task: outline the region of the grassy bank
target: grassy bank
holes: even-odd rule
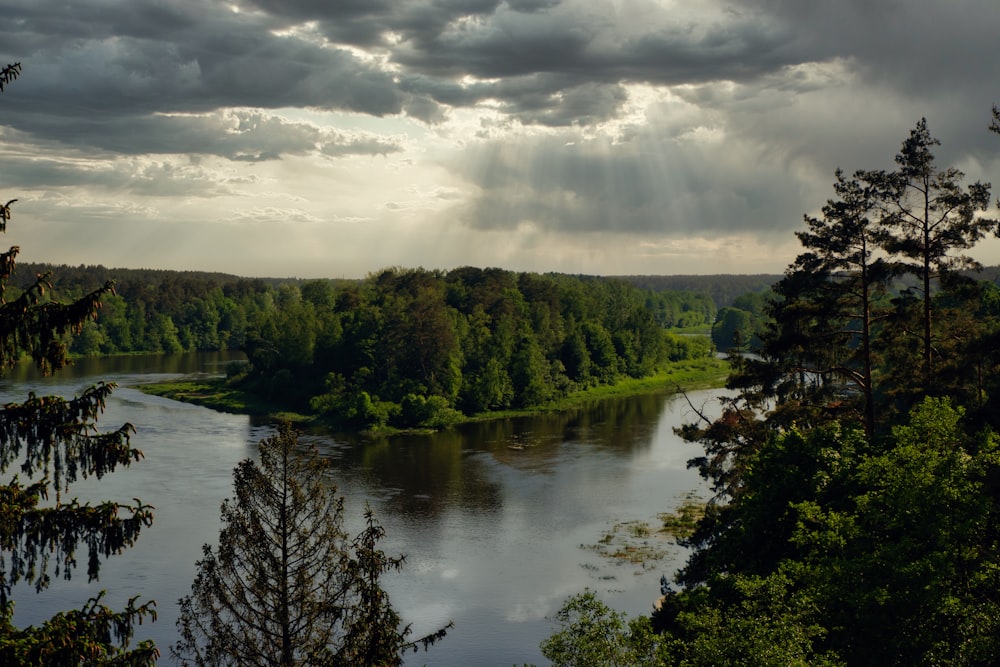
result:
[[[564,397],[532,408],[485,413],[471,417],[468,421],[483,421],[491,419],[535,414],[573,409],[587,403],[605,398],[633,396],[661,392],[687,391],[720,387],[724,385],[730,369],[726,361],[713,358],[690,361],[677,362],[651,376],[640,378],[626,378],[613,385],[600,385],[572,393]]]
[[[603,385],[576,392],[557,400],[529,409],[484,413],[469,417],[466,421],[478,421],[566,410],[603,398],[631,396],[666,391],[705,389],[723,386],[729,369],[727,362],[716,359],[702,359],[676,363],[652,376],[641,378],[627,378],[613,385]],[[312,421],[312,416],[280,411],[274,405],[253,394],[231,386],[222,377],[181,380],[175,382],[143,385],[136,387],[145,393],[199,405],[224,412],[260,416],[275,420],[286,420],[298,423]]]
[[[254,394],[229,385],[223,377],[193,379],[173,382],[140,385],[136,388],[148,394],[203,406],[222,412],[265,417],[277,421],[281,420],[299,423],[310,421],[311,416],[276,410],[275,406]]]

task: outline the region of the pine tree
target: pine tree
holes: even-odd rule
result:
[[[809,230],[795,233],[806,251],[799,255],[775,288],[777,296],[770,309],[775,325],[767,338],[764,355],[785,368],[781,377],[794,388],[779,394],[784,411],[793,414],[786,422],[801,423],[801,410],[789,410],[791,405],[809,404],[830,419],[849,413],[861,422],[869,436],[874,433],[876,425],[875,394],[875,369],[877,354],[874,344],[877,323],[884,315],[878,303],[884,300],[889,281],[894,275],[894,266],[878,254],[883,237],[879,224],[877,193],[870,183],[866,172],[858,172],[849,179],[838,169],[833,187],[838,199],[830,199],[823,208],[823,218],[804,216]]]
[[[379,666],[400,665],[403,651],[432,643],[444,635],[446,628],[415,642],[408,639],[410,627],[400,627],[400,620],[379,583],[382,574],[402,567],[403,558],[387,557],[376,545],[385,533],[368,510],[365,528],[353,541],[343,528],[344,504],[329,481],[329,465],[315,449],[300,451],[297,433],[286,424],[275,435],[259,443],[260,465],[247,458],[234,469],[234,498],[224,501],[218,549],[205,545],[191,594],[182,599],[178,627],[181,638],[171,651],[182,665],[249,667],[308,665]]]
[[[30,394],[22,404],[6,404],[0,411],[0,473],[6,481],[0,488],[0,665],[151,665],[159,653],[150,641],[129,649],[135,624],[156,616],[152,602],[139,605],[134,597],[123,612],[115,612],[101,604],[103,593],[88,601],[81,609],[58,614],[38,627],[18,628],[14,625],[13,586],[23,580],[42,590],[51,583],[51,573],[68,579],[77,567],[77,549],[85,545],[88,579],[98,579],[102,557],[119,553],[136,542],[141,528],[152,523],[152,508],[136,500],[134,505],[106,502],[96,505],[63,499],[77,477],[102,476],[142,458],[142,453],[130,446],[131,424],[107,433],[98,433],[95,424],[114,385],[100,384],[71,399]],[[70,334],[79,332],[85,321],[96,316],[101,297],[114,291],[111,282],[70,304],[53,301],[47,275],[41,275],[17,297],[7,301],[5,288],[14,270],[18,246],[0,255],[0,373],[27,355],[45,374],[59,369],[68,363],[66,343]],[[0,70],[0,92],[21,74],[21,64],[15,63]],[[15,199],[0,206],[0,232],[5,231]],[[7,473],[17,463],[27,482]]]
[[[990,206],[990,183],[975,182],[964,188],[960,184],[965,175],[956,168],[938,169],[931,149],[941,142],[929,134],[926,119],[921,119],[905,141],[895,158],[898,168],[890,173],[871,172],[873,181],[881,190],[884,201],[885,249],[900,258],[902,267],[917,278],[916,298],[919,312],[917,316],[923,392],[933,393],[936,342],[945,337],[936,333],[933,289],[956,278],[960,270],[982,268],[979,263],[961,252],[970,249],[987,234],[1000,235],[1000,221],[979,215]]]

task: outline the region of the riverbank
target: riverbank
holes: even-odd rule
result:
[[[613,385],[602,385],[575,392],[559,399],[532,408],[483,413],[465,417],[461,422],[476,422],[509,417],[532,415],[573,409],[602,398],[632,396],[660,392],[688,391],[723,387],[729,372],[729,364],[724,360],[710,358],[673,363],[651,376],[640,378],[627,378]],[[208,377],[186,378],[173,382],[139,385],[138,389],[148,394],[199,405],[223,412],[250,415],[276,421],[290,421],[294,423],[307,423],[315,420],[315,416],[278,410],[272,403],[228,383],[225,377]]]

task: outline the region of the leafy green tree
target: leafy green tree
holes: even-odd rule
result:
[[[741,493],[721,508],[710,507],[692,545],[697,548],[679,577],[686,589],[668,598],[663,611],[653,615],[654,626],[674,639],[674,651],[688,664],[823,664],[819,659],[853,665],[994,665],[1000,657],[1000,604],[993,593],[1000,584],[995,481],[1000,470],[1000,444],[994,432],[970,433],[964,425],[964,412],[948,399],[927,397],[888,435],[872,443],[861,430],[831,426],[777,435],[753,455],[745,455]],[[754,655],[742,663],[733,657]]]
[[[142,458],[141,452],[130,445],[131,425],[101,434],[94,424],[114,386],[100,383],[72,399],[30,394],[22,404],[10,403],[0,408],[0,473],[5,481],[0,487],[0,665],[153,665],[159,653],[148,640],[131,649],[129,645],[137,623],[155,616],[154,603],[137,604],[133,598],[124,611],[116,612],[101,604],[102,594],[88,601],[80,610],[59,613],[38,627],[17,628],[14,623],[13,585],[25,580],[40,590],[51,584],[51,573],[69,579],[77,566],[77,549],[85,549],[88,579],[98,579],[102,557],[120,553],[135,543],[141,529],[152,522],[152,508],[136,500],[134,505],[105,502],[94,505],[64,498],[79,475],[101,477]],[[5,371],[26,355],[44,372],[56,371],[67,364],[67,337],[96,315],[102,296],[112,293],[113,285],[109,283],[66,305],[50,298],[48,276],[42,274],[13,300],[4,299],[19,249],[15,246],[0,255],[0,371]],[[19,63],[0,70],[0,91],[22,72]],[[11,217],[13,199],[0,206],[0,231],[4,231]],[[28,478],[27,482],[8,472],[15,463]]]
[[[592,592],[588,590],[567,600],[554,617],[560,628],[544,641],[541,646],[543,655],[552,662],[553,667],[581,667],[586,666],[623,667],[668,665],[666,647],[659,637],[653,633],[649,618],[641,617],[630,620],[625,615],[610,608]]]
[[[660,610],[654,613],[654,626],[661,621],[656,615],[671,616],[670,629],[661,634],[658,641],[670,647],[672,659],[669,664],[690,667],[834,667],[848,664],[833,651],[824,649],[822,645],[828,631],[820,623],[822,615],[810,592],[798,585],[795,577],[780,571],[766,576],[737,575],[715,581],[711,589],[700,589],[690,593],[667,595]]]
[[[402,652],[443,638],[446,628],[417,641],[409,640],[410,628],[402,625],[379,581],[384,573],[402,568],[403,557],[389,557],[377,548],[384,531],[368,510],[365,528],[352,540],[343,528],[344,503],[329,482],[329,464],[314,450],[300,451],[297,434],[286,424],[277,434],[259,443],[260,465],[248,458],[234,468],[234,498],[223,502],[219,548],[205,545],[191,593],[182,599],[178,627],[181,638],[171,651],[185,665],[288,667],[295,665],[378,666],[400,665]]]
[[[1000,468],[1000,449],[995,433],[969,434],[963,426],[964,411],[945,398],[927,397],[912,410],[906,423],[894,427],[883,451],[859,458],[850,472],[855,488],[846,498],[829,495],[791,506],[800,519],[792,538],[802,552],[803,584],[813,590],[831,631],[827,640],[852,664],[891,665],[941,664],[964,665],[995,664],[1000,657],[1000,604],[993,593],[1000,584],[995,526],[998,511],[990,489]]]
[[[753,326],[751,314],[744,310],[732,307],[724,307],[718,312],[716,321],[712,328],[711,337],[717,349],[726,351],[735,349],[740,350],[745,349],[746,345],[753,335]]]

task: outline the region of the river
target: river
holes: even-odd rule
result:
[[[701,449],[676,437],[672,428],[693,417],[686,401],[680,396],[652,395],[598,402],[570,412],[468,425],[441,434],[370,439],[312,431],[304,435],[335,463],[338,492],[345,496],[348,528],[354,533],[362,526],[365,503],[370,503],[388,532],[382,547],[389,553],[406,553],[405,568],[384,580],[394,604],[417,637],[453,620],[456,626],[428,652],[408,655],[406,665],[440,666],[547,664],[537,645],[554,630],[550,619],[566,598],[589,587],[613,607],[633,615],[647,613],[658,594],[660,574],[670,575],[683,563],[684,553],[669,537],[632,537],[623,522],[645,522],[656,529],[658,513],[675,509],[690,492],[705,496],[705,485],[685,463]],[[224,353],[85,360],[49,379],[21,370],[0,381],[0,401],[22,400],[28,392],[69,395],[101,379],[119,383],[99,423],[106,430],[130,421],[138,429],[132,443],[146,453],[143,461],[102,479],[77,482],[69,493],[82,499],[128,501],[135,496],[157,508],[154,524],[144,530],[136,547],[105,562],[100,581],[88,584],[83,570],[70,581],[57,580],[39,595],[26,585],[17,587],[15,622],[23,627],[80,604],[103,588],[110,607],[120,609],[131,595],[157,600],[158,621],[138,629],[137,638],[154,638],[162,653],[160,665],[172,665],[168,647],[176,638],[177,599],[189,591],[203,543],[217,543],[220,502],[231,494],[233,465],[256,452],[256,444],[273,431],[268,424],[144,394],[136,386],[195,372],[221,373],[229,358]],[[610,532],[615,535],[605,552],[617,547],[650,548],[655,558],[636,563],[601,553],[598,542]],[[717,391],[698,391],[689,398],[711,410]]]

